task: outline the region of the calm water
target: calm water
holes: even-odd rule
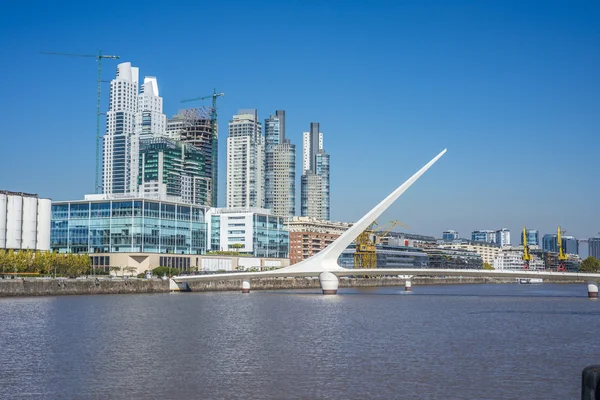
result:
[[[542,285],[490,285],[416,286],[413,293],[405,294],[402,288],[362,289],[342,289],[338,296],[321,296],[317,291],[255,292],[245,296],[240,293],[203,293],[20,298],[0,299],[0,398],[34,398],[161,399],[183,398],[212,399],[286,399],[290,398],[317,399],[579,399],[581,372],[586,365],[600,363],[600,302],[586,299],[586,285]]]

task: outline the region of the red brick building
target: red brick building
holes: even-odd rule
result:
[[[326,221],[308,217],[294,217],[285,223],[289,231],[290,245],[289,258],[290,256],[290,265],[297,263],[312,256],[320,251],[330,244],[353,224],[347,223]]]

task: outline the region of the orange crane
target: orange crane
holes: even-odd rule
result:
[[[558,251],[559,265],[557,271],[560,272],[565,272],[567,271],[566,266],[566,261],[568,257],[564,252],[563,248],[562,243],[561,233],[566,233],[566,231],[561,231],[560,225],[558,228],[557,235],[557,242],[559,253]]]
[[[525,226],[522,233],[523,235],[523,269],[525,270],[529,270],[530,262],[532,260],[532,256],[530,252],[529,251],[529,247],[527,243],[527,230]]]

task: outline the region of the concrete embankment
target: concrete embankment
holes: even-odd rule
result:
[[[159,279],[111,279],[107,278],[95,279],[29,279],[0,279],[0,297],[21,296],[45,296],[68,295],[158,293],[164,293],[169,292],[169,282]],[[251,280],[251,290],[283,290],[306,289],[320,289],[318,278],[263,278]],[[421,285],[468,284],[496,284],[515,283],[515,279],[504,279],[480,277],[451,277],[447,278],[431,277],[415,277],[410,280],[415,288]],[[371,287],[404,286],[405,279],[385,277],[381,278],[341,278],[339,284],[340,288],[361,287]],[[198,281],[189,282],[189,286],[192,292],[228,291],[241,291],[242,283],[241,279],[240,280]],[[558,281],[555,283],[586,283],[582,281]],[[544,282],[550,283],[548,279]]]

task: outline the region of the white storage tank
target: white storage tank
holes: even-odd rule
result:
[[[51,221],[51,199],[38,199],[38,211],[37,230],[36,249],[39,250],[46,251],[50,250],[50,243]]]
[[[22,241],[22,222],[23,200],[22,196],[15,194],[9,194],[7,202],[7,212],[6,235],[6,249],[20,249]]]
[[[0,248],[6,248],[6,234],[7,212],[7,195],[3,193],[0,193]]]
[[[34,250],[36,249],[37,231],[37,227],[38,201],[37,197],[29,196],[23,196],[22,232],[22,239],[21,248]]]

